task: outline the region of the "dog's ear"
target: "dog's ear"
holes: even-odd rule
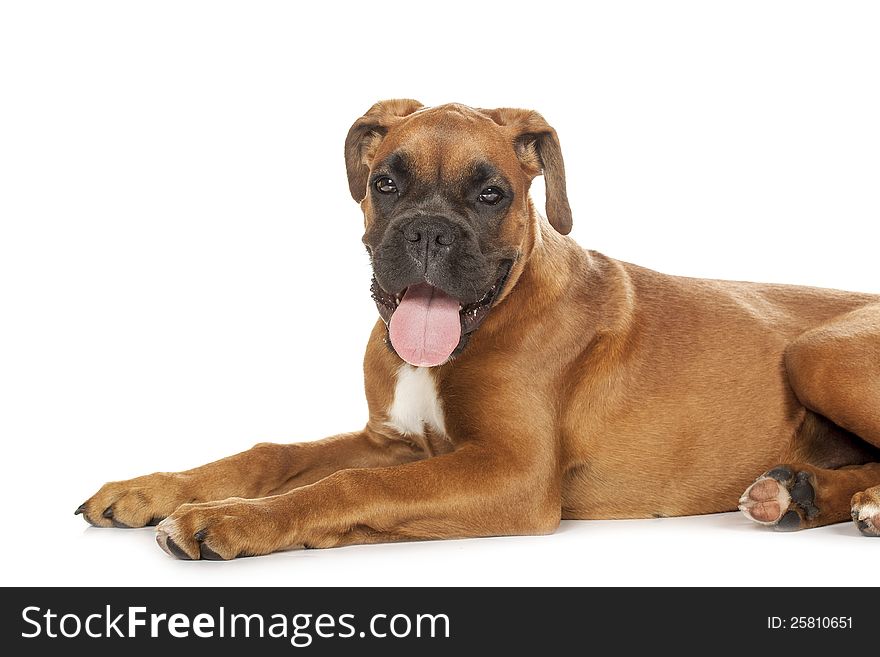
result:
[[[367,183],[372,159],[379,144],[392,126],[403,118],[421,108],[423,104],[411,99],[394,99],[377,102],[361,118],[357,119],[351,127],[345,141],[345,159],[350,191],[355,201],[360,203],[366,195]]]
[[[546,189],[546,215],[552,226],[561,234],[568,234],[572,227],[572,217],[567,195],[564,165],[560,143],[556,132],[539,113],[529,110],[506,108],[478,110],[489,116],[493,121],[507,130],[516,153],[527,175],[534,177],[543,173]]]

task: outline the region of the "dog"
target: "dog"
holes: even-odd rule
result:
[[[535,110],[477,109],[458,104],[425,107],[412,99],[380,101],[353,123],[344,144],[350,194],[360,204],[365,222],[364,242],[373,268],[372,294],[380,316],[368,341],[364,365],[369,417],[364,429],[314,442],[258,445],[247,451],[182,473],[159,473],[105,485],[75,511],[96,527],[138,527],[157,524],[157,543],[179,559],[225,559],[264,554],[295,546],[317,548],[388,541],[553,533],[561,519],[645,518],[741,511],[751,520],[783,531],[853,520],[864,536],[880,536],[880,296],[803,287],[685,278],[661,274],[584,249],[567,236],[572,225],[561,146],[555,130]],[[536,210],[528,193],[532,179],[543,173],[546,185],[545,217]]]

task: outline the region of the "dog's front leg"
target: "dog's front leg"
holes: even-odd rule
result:
[[[188,504],[181,507],[157,527],[157,541],[168,553],[183,559],[230,559],[240,556],[259,555],[294,546],[323,547],[413,539],[431,539],[552,533],[560,519],[560,483],[550,459],[542,461],[533,455],[475,442],[448,454],[393,467],[343,470],[313,484],[276,496],[255,500],[233,499],[207,504]]]
[[[427,456],[416,444],[394,438],[368,427],[364,431],[342,434],[314,442],[286,444],[262,443],[244,452],[184,472],[161,472],[106,484],[76,510],[90,523],[97,526],[136,527],[157,523],[183,504],[225,499],[231,497],[254,498],[277,494],[315,482],[341,469],[381,467],[412,461]]]

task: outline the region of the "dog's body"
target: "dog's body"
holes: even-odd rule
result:
[[[258,446],[249,451],[184,473],[162,473],[107,485],[79,509],[94,525],[141,526],[162,518],[157,538],[164,549],[181,558],[230,558],[301,545],[318,547],[406,539],[548,533],[564,518],[645,518],[742,510],[753,520],[787,530],[853,519],[865,535],[880,535],[880,296],[797,287],[681,278],[661,274],[586,251],[566,236],[570,223],[561,155],[554,131],[536,113],[517,110],[477,110],[455,105],[424,109],[412,100],[379,103],[353,126],[345,146],[351,193],[361,203],[366,219],[365,242],[375,265],[374,295],[382,317],[369,338],[364,367],[370,415],[365,430],[310,443]],[[528,183],[542,169],[547,179],[549,222],[537,213],[528,197]]]

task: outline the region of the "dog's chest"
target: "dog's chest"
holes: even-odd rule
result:
[[[393,398],[387,413],[387,424],[399,433],[408,436],[424,436],[429,432],[435,436],[446,438],[446,432],[443,408],[434,378],[429,369],[402,364],[397,372]]]

